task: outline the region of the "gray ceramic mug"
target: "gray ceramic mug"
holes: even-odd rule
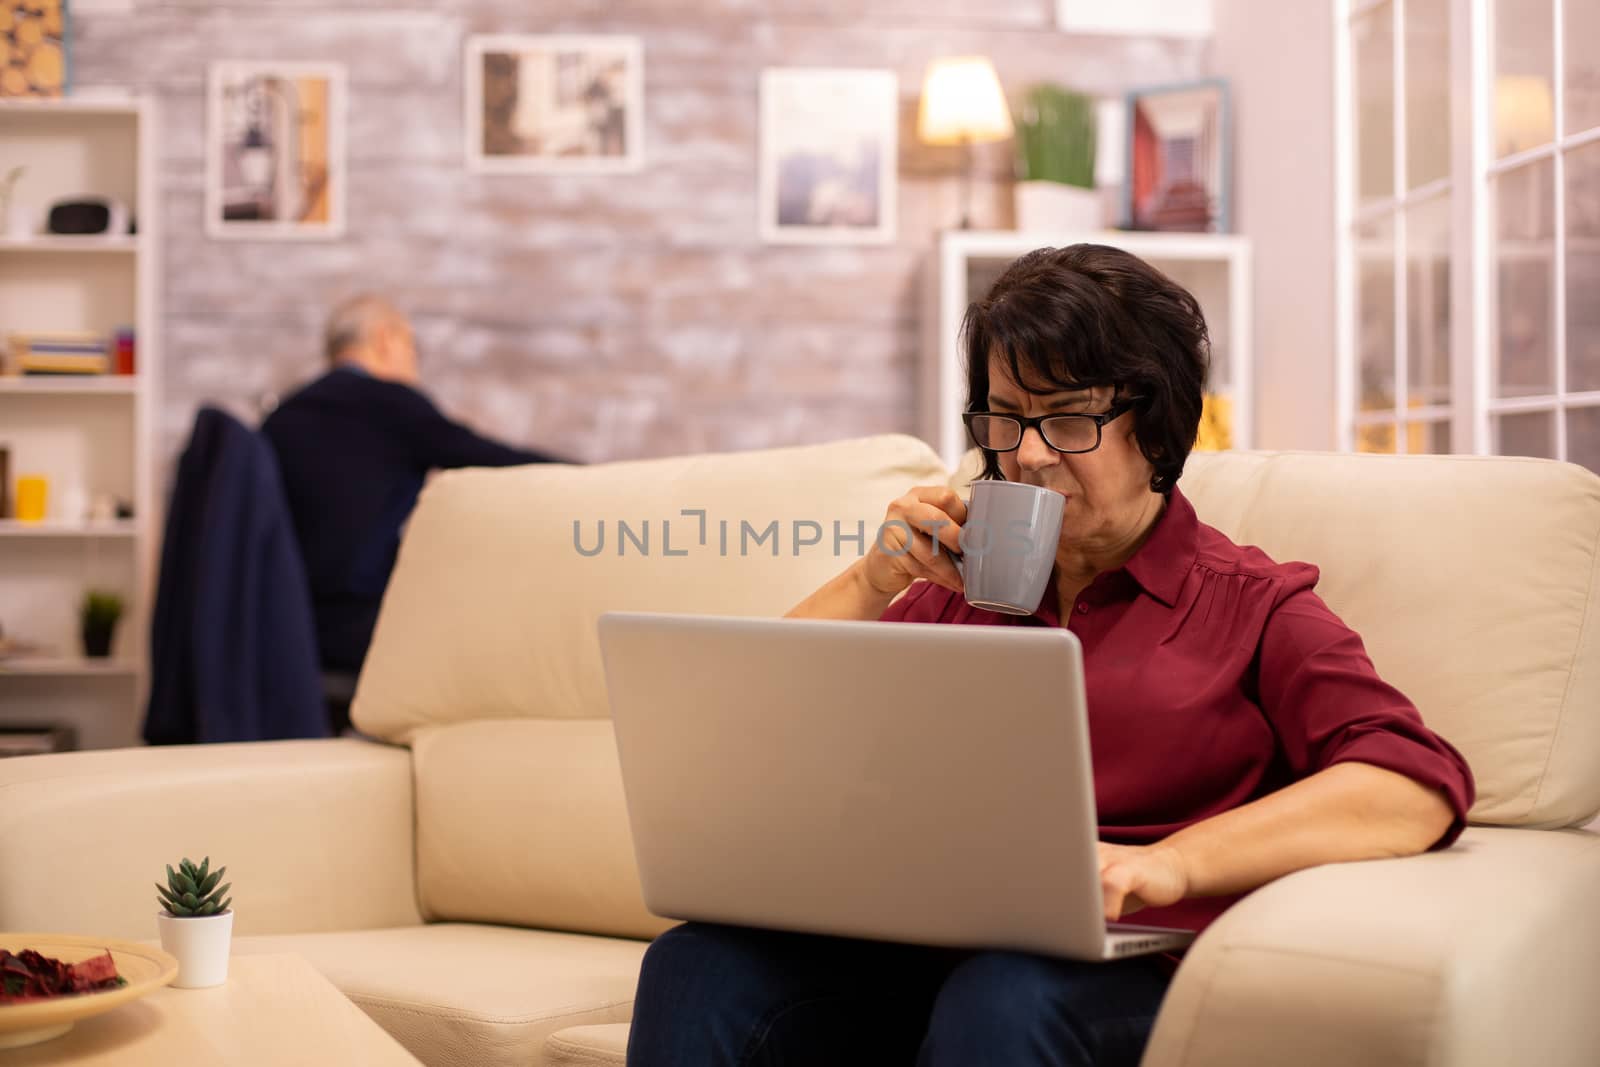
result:
[[[1057,492],[1021,483],[983,480],[972,483],[967,518],[959,534],[963,557],[956,562],[962,573],[966,600],[973,606],[1005,614],[1029,615],[1038,609],[1053,566],[1062,523],[1065,498]]]

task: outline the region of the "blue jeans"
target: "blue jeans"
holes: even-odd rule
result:
[[[628,1067],[823,1067],[904,1063],[925,1067],[1137,1065],[1170,979],[1169,966],[1154,956],[1109,963],[1076,963],[1019,953],[963,952],[695,923],[670,929],[649,947],[642,967],[627,1055]]]

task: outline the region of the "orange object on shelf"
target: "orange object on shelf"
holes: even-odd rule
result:
[[[18,477],[15,501],[15,516],[19,521],[34,522],[42,522],[47,515],[48,481],[44,476],[28,475]]]
[[[136,349],[134,332],[129,329],[120,329],[115,332],[113,340],[114,349],[113,356],[114,373],[120,375],[132,375],[136,373]]]

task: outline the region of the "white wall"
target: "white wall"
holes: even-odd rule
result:
[[[1269,449],[1331,449],[1335,446],[1334,157],[1333,16],[1331,0],[1214,0],[1213,71],[1230,82],[1234,107],[1234,163],[1235,229],[1251,239],[1254,247],[1257,446]]]

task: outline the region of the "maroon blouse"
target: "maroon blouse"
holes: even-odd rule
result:
[[[1340,762],[1358,761],[1393,770],[1441,792],[1453,808],[1456,820],[1434,848],[1446,847],[1460,834],[1475,793],[1471,771],[1458,751],[1426,727],[1413,703],[1378,676],[1359,636],[1339,619],[1313,590],[1320,571],[1307,563],[1277,564],[1258,548],[1239,546],[1200,519],[1176,488],[1150,536],[1122,568],[1100,574],[1078,597],[1065,625],[1082,642],[1096,798],[1102,840],[1125,844],[1147,844]],[[917,582],[881,616],[884,621],[994,625],[1059,626],[1054,576],[1037,613],[1024,619],[970,607],[960,595],[932,583]],[[1133,922],[1201,930],[1238,897],[1196,898],[1129,916]]]

